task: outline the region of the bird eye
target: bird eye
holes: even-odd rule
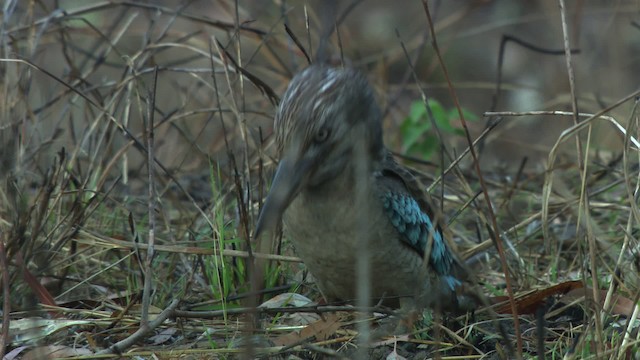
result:
[[[316,133],[314,141],[317,143],[321,143],[327,140],[329,136],[330,132],[328,128],[322,128]]]

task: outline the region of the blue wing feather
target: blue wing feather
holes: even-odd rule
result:
[[[454,260],[449,248],[444,240],[440,229],[436,228],[429,217],[420,207],[417,201],[408,194],[398,193],[387,191],[382,196],[383,204],[386,214],[397,231],[400,233],[402,241],[418,252],[422,256],[424,256],[429,236],[433,236],[432,247],[429,262],[435,271],[441,276],[448,286],[453,289],[462,283],[452,275],[452,269]]]

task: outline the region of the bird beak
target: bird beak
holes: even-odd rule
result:
[[[280,222],[283,214],[305,183],[311,162],[307,159],[303,158],[295,159],[290,156],[285,156],[280,161],[275,174],[270,191],[262,208],[256,227],[254,234],[254,238],[258,238],[264,230],[274,230]]]

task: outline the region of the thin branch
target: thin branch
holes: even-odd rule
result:
[[[454,102],[469,145],[470,152],[472,156],[475,170],[482,189],[488,212],[495,235],[495,245],[498,251],[503,271],[505,278],[506,288],[514,322],[514,327],[517,344],[517,356],[522,358],[522,339],[517,309],[508,266],[496,217],[491,200],[480,166],[479,160],[465,119],[456,93],[450,78],[447,68],[439,50],[434,27],[431,17],[427,0],[423,0],[422,3],[427,17],[432,40],[432,45],[437,56],[444,75],[447,81],[450,94]]]
[[[162,324],[167,319],[175,315],[175,310],[180,303],[180,299],[175,299],[170,303],[168,307],[159,314],[153,321],[149,322],[147,326],[141,326],[138,330],[128,337],[105,349],[95,354],[97,355],[118,354],[121,353],[141,340],[150,332]]]
[[[148,214],[149,218],[148,241],[148,246],[144,266],[144,271],[145,275],[144,282],[142,302],[141,321],[141,326],[144,327],[148,326],[148,312],[151,301],[152,286],[153,278],[153,268],[152,263],[155,256],[155,250],[156,206],[156,200],[154,155],[154,140],[155,136],[154,128],[155,98],[158,72],[157,67],[154,75],[152,87],[150,91],[147,112],[147,143],[148,195]]]

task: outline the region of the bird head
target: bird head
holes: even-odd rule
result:
[[[318,188],[339,176],[349,171],[357,146],[363,146],[365,156],[357,161],[368,161],[367,167],[373,162],[381,159],[383,155],[383,146],[381,122],[381,113],[375,101],[372,90],[365,77],[354,69],[343,69],[320,65],[313,65],[296,75],[292,80],[283,96],[275,117],[274,128],[280,161],[276,171],[272,185],[258,220],[255,233],[256,238],[265,228],[275,228],[289,205],[302,190]]]

